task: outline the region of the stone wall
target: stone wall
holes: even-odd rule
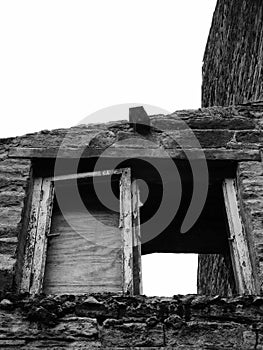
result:
[[[68,129],[61,129],[49,131],[45,130],[40,132],[23,136],[0,140],[0,152],[1,156],[0,167],[0,202],[1,206],[0,219],[1,256],[0,265],[0,290],[13,289],[19,285],[21,267],[23,260],[24,245],[26,240],[26,230],[28,217],[28,203],[30,203],[30,182],[31,160],[38,158],[40,163],[46,158],[56,158],[59,148],[62,147],[62,157],[79,157],[84,152],[85,157],[97,157],[111,145],[110,157],[118,157],[122,158],[133,157],[163,157],[164,148],[170,156],[177,159],[185,159],[186,155],[180,144],[184,144],[185,149],[194,150],[188,125],[194,133],[209,160],[227,160],[236,162],[253,160],[260,161],[260,155],[259,149],[262,139],[261,133],[263,114],[263,104],[257,103],[253,105],[229,107],[216,107],[179,111],[167,116],[160,115],[151,117],[152,131],[147,135],[139,135],[135,133],[127,121],[123,121],[100,124],[78,126]]]
[[[225,106],[243,103],[248,101],[263,100],[263,23],[262,19],[263,15],[263,3],[259,0],[218,0],[204,56],[202,91],[202,106]]]
[[[230,255],[227,251],[225,254],[199,254],[198,259],[197,290],[198,294],[210,295],[232,296],[237,294]]]
[[[160,115],[151,117],[152,128],[150,133],[142,136],[135,133],[127,121],[121,121],[102,124],[83,125],[68,129],[48,130],[13,138],[0,140],[0,144],[9,149],[8,157],[22,157],[26,158],[41,157],[56,158],[59,148],[61,148],[60,156],[70,157],[79,156],[78,149],[82,150],[86,157],[99,156],[102,151],[111,145],[110,156],[125,156],[130,149],[140,149],[137,155],[143,155],[142,150],[146,148],[145,155],[150,157],[158,155],[158,151],[165,149],[172,156],[180,158],[185,157],[181,148],[190,149],[195,147],[192,136],[192,131],[210,159],[219,159],[221,154],[221,159],[230,159],[227,157],[237,160],[259,159],[259,149],[262,139],[261,130],[262,126],[263,102],[246,106],[223,107],[214,107],[190,110],[177,111],[169,115]]]
[[[4,155],[0,161],[0,291],[8,290],[12,290],[19,278],[19,270],[21,270],[21,264],[23,257],[23,243],[26,240],[21,237],[25,234],[26,203],[28,199],[28,192],[30,180],[31,166],[31,161],[27,159],[7,159]]]
[[[45,159],[55,158],[65,135],[70,133],[63,147],[63,157],[75,158],[80,149],[86,151],[85,158],[97,156],[110,145],[115,150],[110,156],[125,157],[128,150],[132,150],[132,155],[143,154],[149,157],[161,157],[154,151],[166,149],[172,157],[181,159],[186,156],[175,140],[184,140],[187,148],[192,150],[192,146],[188,139],[189,133],[182,120],[189,123],[210,160],[224,160],[239,163],[240,182],[239,187],[244,196],[243,204],[244,216],[249,212],[248,226],[253,228],[253,235],[260,235],[261,216],[252,210],[258,201],[252,201],[247,194],[252,191],[255,178],[249,175],[248,170],[253,164],[259,165],[263,108],[261,104],[244,106],[205,108],[193,111],[180,111],[168,116],[151,116],[153,129],[149,135],[141,136],[134,133],[128,122],[81,126],[66,130],[45,131],[20,137],[0,140],[0,208],[0,255],[0,347],[15,349],[60,348],[91,349],[95,348],[108,349],[117,348],[154,349],[163,348],[192,349],[208,348],[227,349],[263,349],[263,327],[262,314],[263,300],[259,298],[247,298],[225,299],[219,297],[191,296],[176,296],[172,298],[157,298],[103,295],[94,295],[95,300],[89,296],[49,296],[39,295],[35,299],[22,295],[11,294],[19,284],[24,247],[26,240],[28,213],[31,192],[30,188],[34,163],[38,157],[38,165]],[[228,271],[220,270],[216,288],[205,289],[201,277],[199,281],[199,292],[213,294],[233,292],[231,279],[224,284]],[[259,166],[252,171],[256,175],[259,186],[257,193],[261,196],[261,174]],[[151,150],[144,144],[144,140],[150,140],[154,146]],[[129,142],[133,136],[140,141],[136,144]],[[255,259],[255,270],[261,267]],[[212,274],[206,282],[213,283]],[[116,143],[120,140],[124,141],[120,146]],[[261,249],[260,240],[256,251]]]
[[[262,162],[239,162],[237,172],[240,202],[240,208],[243,220],[251,250],[250,255],[254,266],[254,270],[257,274],[259,278],[259,288],[263,294],[263,169]]]
[[[30,298],[24,295],[17,296],[9,294],[2,296],[0,303],[0,347],[6,349],[125,349],[195,349],[215,349],[220,350],[227,349],[248,350],[263,348],[263,319],[262,315],[263,301],[262,297],[241,297],[225,299],[218,297],[208,297],[192,295],[178,296],[171,298],[143,297],[145,296],[132,297],[120,295],[101,294],[73,296],[67,295]]]
[[[259,297],[235,297],[229,298],[189,295],[170,298],[148,298],[143,296],[133,297],[122,295],[83,295],[39,296],[33,297],[11,294],[19,284],[25,242],[26,238],[32,168],[31,159],[55,158],[63,141],[64,157],[79,157],[79,150],[86,152],[85,157],[98,157],[107,147],[112,146],[111,157],[127,156],[127,150],[131,150],[133,156],[140,155],[159,157],[158,149],[166,149],[171,156],[180,159],[186,156],[176,141],[183,141],[187,150],[193,147],[189,131],[182,121],[187,123],[193,130],[209,160],[229,160],[238,162],[238,187],[240,199],[240,209],[250,245],[254,273],[258,275],[261,292],[263,283],[262,201],[263,195],[263,175],[259,149],[262,144],[263,103],[256,103],[233,107],[213,107],[190,111],[180,111],[168,116],[152,116],[151,123],[154,128],[149,135],[142,137],[134,133],[127,121],[85,126],[49,131],[45,130],[34,134],[0,140],[0,347],[4,349],[114,349],[219,349],[263,349],[263,299]],[[218,0],[204,58],[202,97],[202,106],[220,105],[225,106],[263,99],[262,67],[263,53],[263,5],[261,0]],[[199,292],[206,294],[235,294],[229,263],[229,256],[200,256],[199,273]],[[133,137],[144,140],[134,144],[129,141]],[[145,140],[152,142],[152,149],[144,144]]]
[[[263,73],[262,69],[263,63],[263,1],[253,0],[218,0],[214,14],[204,56],[202,90],[202,106],[228,106],[241,103],[249,106],[252,101],[263,100]],[[254,269],[258,274],[261,270],[260,263],[262,254],[260,250],[262,232],[263,226],[260,214],[263,190],[262,175],[261,171],[262,167],[259,162],[252,163],[240,163],[238,169],[238,179],[239,193],[241,197],[240,206],[241,213],[249,241],[249,246]],[[226,270],[223,263],[217,266],[218,257],[210,255],[210,260],[200,257],[199,268],[199,276],[202,280],[202,286],[210,284],[211,276],[215,281],[219,269]],[[223,285],[221,278],[218,282],[218,286]],[[244,132],[244,136],[249,137],[249,132]],[[207,268],[216,267],[213,272]],[[262,285],[262,275],[258,283]],[[261,145],[263,140],[261,135],[260,139]],[[216,291],[221,292],[221,287]]]

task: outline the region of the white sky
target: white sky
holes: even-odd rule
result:
[[[76,125],[82,120],[89,121],[88,116],[100,109],[117,104],[134,103],[154,105],[171,112],[178,109],[200,107],[201,95],[201,70],[203,54],[215,6],[217,0],[191,0],[187,1],[169,0],[95,0],[75,0],[15,1],[0,1],[0,110],[1,122],[0,137],[8,137],[41,130]],[[174,284],[157,278],[157,273],[161,263],[156,263],[157,259],[147,255],[144,259],[144,271],[150,271],[154,277],[149,280],[144,277],[144,293],[149,294],[163,294],[168,295],[184,292]],[[192,271],[187,272],[183,264],[173,263],[170,255],[165,258],[169,260],[170,268],[166,275],[170,278],[176,274],[175,266],[185,270],[184,280],[196,273],[196,265],[188,263],[193,267]],[[96,121],[120,118],[103,113],[100,118],[96,113]],[[191,292],[193,287],[185,287],[185,292]],[[183,280],[177,285],[182,287]],[[121,117],[127,118],[128,114]],[[153,286],[156,281],[157,287]]]

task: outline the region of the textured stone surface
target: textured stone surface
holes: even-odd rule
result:
[[[215,294],[235,294],[228,258],[217,255],[200,257],[199,274],[199,292],[216,296],[210,297],[190,295],[171,298],[154,298],[105,295],[79,296],[68,295],[47,297],[40,295],[34,298],[9,293],[19,284],[19,275],[23,260],[24,243],[26,239],[26,222],[30,183],[31,161],[20,157],[31,158],[35,156],[55,157],[61,145],[66,155],[73,151],[90,150],[88,154],[97,156],[110,145],[115,151],[112,155],[122,156],[127,149],[143,149],[147,156],[157,156],[158,150],[169,149],[174,156],[180,159],[185,157],[180,147],[191,149],[195,147],[188,127],[190,127],[210,159],[232,159],[237,161],[240,208],[248,238],[253,267],[259,278],[260,288],[263,293],[263,244],[262,240],[263,224],[263,174],[258,151],[262,144],[263,102],[233,107],[213,107],[180,111],[164,116],[151,116],[152,129],[150,134],[143,137],[134,133],[127,121],[79,126],[68,129],[46,130],[33,134],[0,140],[0,348],[7,349],[142,349],[247,349],[263,349],[263,298],[257,297],[220,298]],[[262,70],[263,56],[262,23],[263,3],[257,0],[219,0],[215,12],[204,59],[203,73],[202,106],[221,105],[225,106],[263,99]],[[258,162],[243,162],[253,159]]]
[[[61,146],[63,149],[63,157],[70,154],[74,157],[80,157],[82,152],[92,152],[88,156],[98,156],[111,145],[111,157],[123,158],[140,156],[153,157],[163,157],[167,155],[163,150],[167,149],[170,156],[180,159],[186,158],[184,149],[193,150],[193,157],[197,157],[195,152],[197,139],[205,151],[206,156],[210,159],[244,160],[260,158],[259,148],[260,148],[263,113],[263,104],[258,103],[246,106],[201,108],[197,110],[188,110],[178,111],[166,116],[160,115],[151,117],[152,128],[150,133],[142,136],[134,132],[127,121],[77,126],[69,129],[47,130],[32,134],[0,140],[0,150],[1,154],[0,167],[0,253],[3,257],[0,264],[0,290],[9,290],[19,286],[26,236],[28,208],[30,201],[29,189],[30,183],[31,160],[22,158],[46,157],[55,158],[60,151]],[[85,309],[79,310],[79,316],[85,315]],[[48,169],[50,175],[53,169]]]
[[[198,267],[197,286],[199,294],[212,295],[216,295],[231,296],[236,294],[235,284],[230,255],[226,253],[225,255],[221,254],[200,254],[198,257]]]
[[[22,233],[25,205],[27,199],[29,182],[30,181],[31,161],[24,159],[5,159],[0,161],[0,290],[9,290],[13,287],[15,270],[18,262],[17,257],[19,256],[18,247],[18,242]]]
[[[235,0],[218,0],[214,14],[204,56],[202,90],[202,107],[215,108],[211,106],[230,106],[236,104],[244,104],[239,107],[248,124],[244,124],[240,118],[240,129],[235,134],[234,141],[227,145],[234,148],[238,145],[245,144],[247,148],[262,147],[262,133],[250,132],[250,127],[256,131],[257,127],[253,127],[254,117],[259,116],[263,98],[262,70],[263,56],[263,42],[262,38],[263,28],[262,16],[263,12],[263,1]],[[258,283],[262,289],[262,242],[262,195],[263,191],[262,182],[262,165],[258,162],[243,162],[238,164],[238,182],[240,201],[240,209],[249,242],[250,254],[252,260],[254,273],[259,277]],[[215,292],[222,293],[225,281],[225,287],[228,280],[220,277],[228,275],[222,257],[211,255],[207,257],[199,257],[200,285],[200,291],[210,294]],[[252,105],[254,109],[251,114],[247,108]],[[262,118],[258,125],[260,131],[262,127]],[[224,125],[221,119],[219,124]]]
[[[148,326],[146,323],[130,322],[129,321],[121,324],[117,324],[120,322],[112,322],[112,325],[107,322],[105,323],[102,332],[102,344],[106,346],[118,346],[122,347],[137,346],[164,346],[164,333],[162,324],[158,324],[153,326]]]
[[[247,235],[248,240],[250,244],[250,253],[254,268],[257,274],[258,275],[261,293],[263,292],[263,234],[262,236],[263,228],[263,168],[261,162],[240,162],[238,165],[238,181],[240,197],[241,199],[240,208]]]
[[[263,59],[263,23],[262,19],[263,13],[263,5],[262,1],[252,0],[218,0],[205,52],[203,70],[202,99],[203,106],[211,106],[216,105],[225,106],[263,99],[263,73],[262,69]]]
[[[166,337],[166,344],[172,346],[189,346],[189,348],[195,347],[202,348],[207,347],[207,348],[216,346],[223,349],[240,349],[244,346],[243,337],[243,333],[247,328],[242,325],[229,322],[224,323],[212,322],[207,321],[203,322],[192,321],[194,322],[187,322],[185,325],[178,329],[167,329],[165,333]]]
[[[120,349],[124,348],[135,349],[239,349],[261,349],[263,345],[263,299],[259,297],[245,297],[227,298],[198,296],[194,295],[178,296],[171,298],[143,297],[145,296],[131,297],[122,295],[100,294],[90,296],[86,295],[39,296],[34,298],[21,295],[13,295],[9,293],[2,296],[0,300],[0,345],[5,348],[22,349],[36,349],[40,348],[61,349],[69,348],[78,349]],[[82,317],[76,316],[76,311],[81,305],[85,305],[87,316]],[[94,309],[94,304],[103,305],[104,315],[99,309],[96,316]],[[88,316],[89,309],[93,317]],[[97,302],[92,301],[91,298],[95,298]],[[110,317],[113,311],[114,318]],[[88,298],[92,302],[87,302]]]
[[[149,134],[143,136],[135,133],[127,121],[97,125],[86,125],[75,127],[68,129],[60,129],[48,131],[43,131],[18,137],[0,140],[0,148],[4,147],[12,156],[19,155],[19,149],[30,149],[48,152],[48,150],[52,150],[53,157],[58,151],[59,147],[66,149],[75,150],[79,149],[102,150],[111,146],[116,149],[121,148],[147,148],[151,149],[160,148],[174,149],[187,148],[191,149],[196,147],[192,135],[193,133],[204,149],[215,149],[217,148],[231,150],[258,149],[261,137],[261,124],[263,113],[263,104],[257,104],[256,105],[229,107],[224,108],[220,107],[203,108],[196,110],[188,110],[178,111],[166,116],[160,115],[151,117],[152,130]]]

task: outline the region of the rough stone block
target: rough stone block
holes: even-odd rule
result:
[[[0,207],[0,222],[3,224],[8,225],[12,225],[17,224],[21,221],[22,207]]]
[[[34,350],[38,349],[59,350],[69,349],[80,350],[91,350],[102,349],[100,342],[98,342],[87,340],[73,341],[75,340],[53,340],[49,339],[47,340],[27,341],[26,345],[21,347],[22,350]]]
[[[9,225],[1,224],[0,222],[0,237],[16,237],[18,235],[19,231],[19,227],[16,225]]]
[[[260,144],[261,141],[262,143],[262,132],[258,131],[239,131],[235,133],[236,139],[237,142],[242,142],[244,145],[249,144]]]
[[[90,338],[94,339],[98,338],[98,325],[96,319],[77,317],[66,317],[59,320],[59,324],[54,327],[49,329],[49,335],[53,337],[70,338]]]
[[[16,260],[8,255],[4,254],[0,254],[0,291],[6,291],[11,290],[13,282],[13,276]]]
[[[76,315],[84,317],[105,317],[107,314],[107,310],[102,302],[97,301],[94,297],[89,297],[80,304],[76,306],[75,310],[76,314]]]
[[[145,346],[149,347],[160,346],[164,346],[164,341],[163,324],[158,324],[154,327],[149,327],[144,323],[124,323],[109,326],[109,325],[103,326],[102,331],[102,342],[103,346],[109,346],[130,347],[128,346],[136,347],[134,346],[141,347]]]
[[[261,287],[261,292],[263,287],[263,280],[262,267],[260,266],[260,262],[263,258],[262,246],[263,242],[262,234],[263,228],[263,205],[262,201],[263,195],[263,170],[261,162],[239,162],[237,170],[237,180],[240,198],[240,210],[249,241],[249,246],[253,262],[254,268],[257,271],[255,275],[258,274],[258,283]]]
[[[243,340],[242,333],[245,328],[237,324],[231,323],[203,322],[189,322],[185,325],[176,329],[169,327],[165,326],[165,339],[166,345],[171,346],[188,346],[189,349],[195,346],[200,349],[212,347],[222,349],[241,349],[243,344]]]
[[[4,254],[8,255],[12,257],[15,257],[16,247],[17,249],[17,244],[18,242],[17,237],[10,237],[4,238],[0,237],[0,254]]]
[[[222,130],[198,130],[192,129],[194,130],[187,130],[168,132],[159,136],[159,140],[160,144],[165,148],[197,148],[198,146],[196,142],[196,138],[199,142],[202,148],[211,148],[226,147],[229,142],[230,142],[234,135],[234,131]]]
[[[25,198],[25,194],[23,190],[20,187],[19,191],[13,192],[15,191],[1,191],[0,194],[0,207],[6,206],[10,207],[11,206],[23,206],[23,202]]]
[[[33,338],[42,331],[41,330],[36,323],[30,323],[21,313],[14,311],[14,312],[2,310],[0,308],[0,344],[3,339],[20,339]]]

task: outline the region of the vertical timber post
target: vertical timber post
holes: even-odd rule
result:
[[[123,292],[133,295],[134,291],[133,280],[133,239],[132,216],[131,191],[131,173],[130,169],[125,169],[122,174],[121,178],[120,191],[120,214],[122,223],[123,235]]]
[[[246,237],[244,228],[241,219],[238,206],[237,193],[235,185],[234,179],[225,179],[223,183],[223,191],[226,210],[229,226],[230,237],[229,237],[231,257],[232,261],[233,267],[236,283],[237,290],[239,294],[256,294],[255,282],[253,278],[253,271]]]

